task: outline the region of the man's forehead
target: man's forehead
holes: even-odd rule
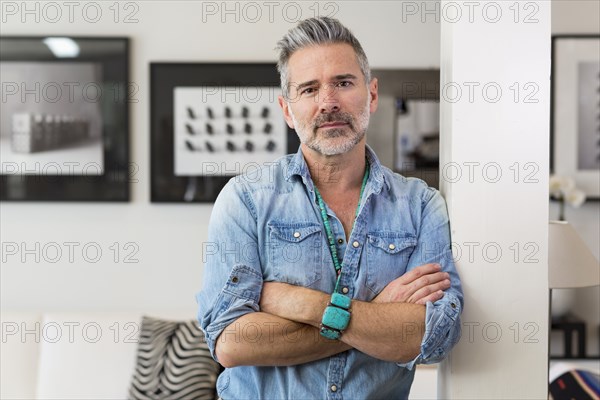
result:
[[[288,74],[290,82],[301,83],[307,81],[318,80],[335,80],[342,76],[354,75],[355,77],[360,75],[360,66],[355,51],[349,44],[343,43],[336,43],[334,44],[316,45],[303,48],[293,53],[288,62]]]

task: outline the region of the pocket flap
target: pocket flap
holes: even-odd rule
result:
[[[372,232],[367,234],[368,242],[372,245],[384,251],[389,254],[396,254],[407,248],[416,246],[417,242],[416,236],[408,232],[378,231],[380,232]]]
[[[271,235],[283,240],[294,243],[297,243],[318,232],[321,232],[321,226],[313,223],[269,223],[269,227]]]

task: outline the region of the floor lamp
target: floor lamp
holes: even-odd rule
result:
[[[600,285],[600,264],[572,226],[567,221],[550,221],[549,228],[549,256],[548,260],[549,268],[548,278],[550,293],[550,307],[552,304],[552,290],[588,287]],[[565,330],[565,357],[572,357],[571,344],[571,333],[577,330],[579,346],[578,356],[581,357],[585,350],[585,327],[582,321],[578,327],[567,322],[555,325],[556,328]]]

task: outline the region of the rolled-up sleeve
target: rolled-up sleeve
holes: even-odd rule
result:
[[[461,323],[460,316],[463,306],[463,294],[460,279],[452,255],[449,220],[445,200],[438,191],[432,188],[428,188],[423,197],[420,229],[417,245],[408,262],[407,271],[411,270],[418,266],[429,263],[440,263],[443,272],[447,272],[450,276],[451,287],[444,291],[443,298],[433,303],[429,301],[426,305],[425,330],[421,344],[420,352],[412,361],[405,363],[398,363],[397,365],[411,369],[417,364],[422,363],[427,364],[439,362],[447,355],[460,338],[461,330]]]
[[[245,314],[259,310],[259,302],[263,281],[258,249],[255,212],[250,196],[238,182],[233,178],[223,189],[215,202],[209,223],[208,239],[202,246],[204,268],[202,289],[196,296],[198,307],[198,320],[213,358],[218,361],[215,352],[216,341],[226,327]]]

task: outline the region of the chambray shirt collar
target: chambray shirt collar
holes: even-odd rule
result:
[[[386,189],[390,190],[390,185],[387,181],[383,172],[381,163],[375,153],[367,143],[366,146],[365,153],[370,166],[369,181],[372,186],[372,191],[375,193],[379,193],[385,185]],[[296,175],[300,177],[305,185],[311,192],[314,191],[313,184],[308,167],[304,158],[301,147],[300,146],[297,152],[293,157],[285,173],[285,180],[290,181],[292,177]]]

